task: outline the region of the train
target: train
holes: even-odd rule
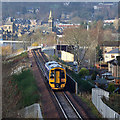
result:
[[[50,61],[48,62],[45,63],[46,74],[47,72],[46,76],[48,80],[50,87],[54,90],[60,90],[64,89],[64,88],[66,84],[66,72],[65,68],[61,66],[58,62],[54,61]]]

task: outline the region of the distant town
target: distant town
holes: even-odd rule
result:
[[[36,101],[40,104],[40,108],[43,113],[39,113],[42,118],[54,115],[45,109],[48,108],[44,105],[49,103],[46,99],[44,95],[49,95],[47,100],[56,101],[53,97],[54,95],[50,95],[48,93],[52,94],[51,89],[59,90],[66,84],[65,91],[69,91],[71,93],[67,93],[68,98],[71,98],[73,103],[80,114],[81,112],[81,108],[76,106],[82,105],[83,113],[82,118],[86,117],[91,118],[88,112],[97,119],[106,118],[116,118],[120,119],[120,103],[117,101],[120,97],[120,4],[116,2],[97,2],[89,3],[91,2],[81,3],[77,2],[49,3],[6,3],[2,2],[2,25],[0,25],[0,45],[2,52],[3,76],[4,82],[3,83],[5,87],[12,85],[11,89],[17,90],[20,92],[16,92],[16,105],[14,106],[15,110],[19,108],[15,106],[20,105],[19,109],[23,108],[36,102]],[[9,103],[5,96],[9,97],[6,93],[10,90],[9,87],[7,90],[3,88],[4,94],[4,98],[7,103],[6,105],[4,101],[3,109],[4,107],[3,113],[4,117],[10,116],[10,113],[14,114],[14,110],[10,112],[11,106],[7,112],[7,107]],[[28,78],[33,82],[35,86],[30,86],[29,90],[23,90],[29,82]],[[35,90],[32,95],[26,96],[27,92],[32,91],[32,87]],[[45,87],[47,82],[43,81],[47,79],[50,87]],[[18,116],[21,117],[24,113],[20,111]],[[93,113],[92,110],[97,109],[97,112]],[[86,104],[91,109],[89,110],[86,108]],[[57,116],[58,111],[54,110]],[[17,81],[21,81],[23,80],[23,84]],[[40,81],[45,84],[40,85]],[[52,102],[51,103],[51,109],[53,109]],[[7,76],[4,74],[6,73],[10,74]],[[11,101],[13,100],[13,97],[10,97]],[[61,106],[64,101],[60,102]],[[62,94],[58,92],[54,94]],[[11,91],[11,96],[14,95]],[[30,99],[30,96],[35,97]],[[74,103],[73,97],[76,101]],[[24,81],[25,80],[28,82],[24,83]],[[60,95],[56,95],[59,98]],[[54,108],[58,108],[58,104],[57,106]],[[27,77],[31,75],[34,76]],[[40,103],[38,102],[40,98]],[[37,81],[34,83],[33,81]],[[42,87],[44,91],[41,89]],[[33,94],[36,93],[35,96]],[[53,98],[49,98],[51,96]],[[17,116],[15,113],[15,117]]]

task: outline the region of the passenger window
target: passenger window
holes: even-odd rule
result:
[[[51,74],[50,78],[54,78],[54,70],[51,70]]]
[[[61,72],[61,78],[65,78],[65,75],[63,69]]]

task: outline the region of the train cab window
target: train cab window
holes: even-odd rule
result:
[[[61,72],[61,78],[65,78],[65,75],[63,69]]]
[[[54,78],[54,70],[51,70],[51,73],[50,78]]]

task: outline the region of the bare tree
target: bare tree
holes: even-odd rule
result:
[[[92,46],[96,46],[96,36],[91,35],[93,34],[93,31],[87,31],[87,29],[86,29],[81,26],[78,28],[73,28],[65,29],[64,32],[64,41],[65,43],[70,45],[74,45],[74,53],[76,60],[78,64],[78,67],[81,67],[81,63],[82,63],[85,57],[85,56],[87,53],[89,49],[93,49],[94,47]]]

